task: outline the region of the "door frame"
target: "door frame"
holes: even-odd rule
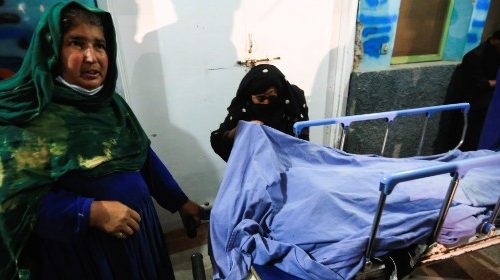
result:
[[[325,118],[331,118],[345,115],[346,111],[350,77],[353,70],[356,29],[356,21],[358,10],[358,1],[348,1],[338,0],[334,2],[334,9],[332,37],[332,51],[330,55],[327,86],[327,97]],[[333,128],[325,128],[323,138],[323,144],[328,146],[337,147],[340,139],[341,132],[341,128],[337,126]]]

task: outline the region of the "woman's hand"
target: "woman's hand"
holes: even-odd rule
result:
[[[224,136],[231,140],[233,140],[236,134],[237,127],[234,128],[226,132]]]
[[[187,201],[187,202],[183,204],[179,210],[181,216],[188,216],[190,217],[195,221],[197,226],[199,226],[201,222],[201,220],[203,209],[199,205],[194,202],[190,200]]]
[[[115,236],[118,238],[125,238],[133,234],[139,230],[139,225],[141,218],[137,212],[120,202],[116,201],[94,201],[91,206],[90,211],[90,226],[96,227],[107,233]]]
[[[259,125],[263,125],[265,123],[259,120],[253,120],[249,122],[257,124]]]
[[[225,136],[229,139],[234,139],[238,126],[236,126],[236,127],[226,132]],[[265,124],[262,121],[258,120],[253,120],[249,121],[249,122],[261,125]]]

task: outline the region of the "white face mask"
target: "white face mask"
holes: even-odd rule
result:
[[[66,81],[61,77],[63,76],[59,76],[55,79],[70,88],[84,95],[86,95],[90,96],[95,94],[100,91],[103,87],[103,85],[91,90],[88,90],[77,85],[71,84]]]

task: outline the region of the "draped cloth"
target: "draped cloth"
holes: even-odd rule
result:
[[[364,263],[364,256],[380,194],[380,179],[389,174],[437,165],[446,162],[496,154],[492,151],[484,150],[470,152],[452,151],[441,155],[407,158],[388,158],[377,156],[350,154],[289,136],[266,126],[240,122],[234,145],[210,216],[210,233],[213,256],[214,279],[245,279],[251,265],[273,266],[301,279],[353,279]],[[400,183],[387,198],[380,223],[374,250],[375,257],[383,256],[392,251],[403,250],[416,244],[425,244],[433,230],[451,180],[449,173]],[[438,239],[440,243],[451,244],[474,234],[477,227],[484,219],[485,207],[494,207],[500,187],[500,178],[497,165],[470,170],[462,180],[457,190]]]
[[[149,145],[149,141],[136,118],[125,102],[115,91],[117,74],[115,33],[110,13],[98,9],[86,7],[76,2],[54,4],[42,17],[35,31],[21,68],[12,78],[0,82],[0,276],[1,280],[14,277],[7,273],[19,268],[19,258],[36,222],[38,201],[56,180],[70,171],[78,170],[91,177],[97,177],[114,172],[138,170],[144,163]],[[71,5],[78,5],[100,16],[103,23],[109,61],[108,73],[102,90],[91,96],[83,95],[54,81],[58,74],[62,36],[60,25],[62,10]]]

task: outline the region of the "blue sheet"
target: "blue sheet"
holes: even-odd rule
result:
[[[383,174],[436,164],[438,160],[448,161],[494,153],[488,150],[471,153],[454,152],[437,157],[424,158],[394,159],[372,156],[362,156],[349,154],[294,138],[267,127],[248,123],[240,122],[237,135],[211,215],[210,228],[214,259],[214,279],[243,279],[247,274],[252,263],[263,265],[272,263],[282,270],[303,279],[352,279],[362,266],[364,253],[379,196],[378,183]],[[450,178],[448,174],[400,184],[388,198],[379,231],[379,240],[375,250],[378,256],[390,250],[406,247],[411,244],[422,242],[429,236],[435,223]],[[460,205],[472,205],[463,191],[457,191],[455,205],[450,212],[469,217],[480,213],[486,209],[470,206],[454,209]]]

